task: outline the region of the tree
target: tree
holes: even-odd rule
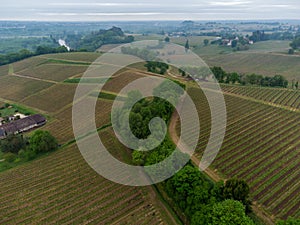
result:
[[[203,42],[205,46],[208,46],[209,42],[208,38],[207,40],[206,38]]]
[[[300,223],[300,219],[295,219],[291,217],[289,217],[286,221],[280,220],[275,224],[278,225],[299,225]]]
[[[6,139],[2,140],[1,140],[0,144],[0,148],[2,152],[7,153],[12,153],[17,154],[21,149],[26,148],[27,140],[21,135],[9,135]]]
[[[223,199],[231,199],[239,201],[245,205],[247,210],[247,211],[251,211],[251,202],[249,199],[250,188],[249,187],[247,183],[243,180],[239,180],[235,178],[234,178],[226,181],[226,182],[223,189],[222,194]]]
[[[232,49],[233,48],[237,47],[238,41],[236,40],[232,40],[231,45]]]
[[[29,148],[36,153],[48,152],[56,150],[58,148],[58,144],[56,139],[47,131],[37,130],[39,131],[35,131],[33,135],[30,137],[29,144],[30,142]]]
[[[295,84],[295,88],[298,89],[299,85],[299,84],[298,80]]]
[[[299,48],[300,48],[300,36],[297,36],[292,42],[291,44],[290,42],[290,47],[295,50]]]
[[[187,38],[185,46],[186,53],[190,48],[189,41]]]
[[[294,53],[294,48],[293,50],[292,48],[288,50],[288,54],[293,55]]]
[[[168,36],[165,38],[165,42],[170,42],[170,38]]]
[[[246,215],[245,211],[245,207],[239,201],[231,200],[226,200],[222,202],[216,203],[210,208],[206,207],[206,211],[204,213],[202,212],[198,212],[192,217],[192,221],[191,224],[194,225],[210,224],[211,225],[237,225],[235,224],[244,225],[254,225],[254,222]]]

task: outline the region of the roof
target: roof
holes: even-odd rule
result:
[[[4,124],[0,126],[0,130],[2,130],[8,134],[11,134],[21,132],[27,129],[29,129],[35,126],[39,126],[44,123],[46,122],[46,118],[41,115],[37,114],[35,115],[29,116],[12,122]]]
[[[38,124],[46,122],[46,118],[39,114],[36,114],[29,117],[36,122]]]

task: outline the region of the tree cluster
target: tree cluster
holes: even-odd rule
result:
[[[258,30],[258,31],[253,32],[251,36],[248,38],[254,42],[264,41],[271,40],[292,40],[293,38],[293,34],[289,32],[280,32],[266,33],[263,31]]]
[[[168,175],[168,174],[178,170],[181,166],[176,162],[181,162],[189,156],[178,152],[173,153],[176,147],[166,134],[165,136],[166,131],[165,127],[168,123],[174,110],[174,106],[178,101],[179,97],[183,94],[184,85],[179,83],[175,83],[171,81],[163,81],[158,87],[153,90],[153,95],[162,97],[143,98],[140,92],[137,91],[129,92],[126,100],[122,108],[112,111],[112,120],[114,121],[120,136],[126,138],[126,140],[130,139],[129,131],[124,118],[129,115],[130,131],[134,136],[140,140],[148,139],[150,141],[148,146],[145,146],[137,144],[132,152],[132,160],[135,165],[145,166],[154,165],[155,169],[150,169],[147,171],[149,176],[153,176],[158,177]],[[161,118],[163,122],[157,124],[150,129],[156,132],[151,133],[149,127],[150,121],[154,118]],[[173,159],[171,164],[161,164],[157,167],[157,163],[161,162],[171,155],[172,154]],[[150,151],[140,151],[145,148],[153,150]],[[133,103],[133,107],[130,111],[130,107]],[[160,137],[164,138],[162,142]]]
[[[250,210],[249,189],[248,185],[244,181],[235,179],[228,180],[225,184],[221,182],[216,184],[208,180],[199,170],[199,169],[190,164],[188,164],[174,176],[165,182],[166,191],[176,204],[185,214],[191,223],[193,225],[203,225],[210,224],[214,225],[241,224],[249,225],[255,223],[246,215],[247,209]]]
[[[0,66],[3,65],[8,64],[21,60],[34,56],[45,54],[55,53],[59,53],[68,52],[68,50],[66,47],[62,46],[55,48],[50,47],[46,46],[38,46],[35,52],[32,52],[26,49],[24,49],[20,51],[17,53],[11,53],[4,55],[0,55]]]
[[[151,61],[155,60],[158,55],[156,52],[152,51],[149,50],[145,48],[141,49],[136,47],[137,48],[129,47],[121,47],[121,52],[124,54],[136,56],[146,61]]]
[[[158,46],[156,46],[145,48],[141,49],[136,47],[137,48],[129,47],[123,47],[121,48],[121,52],[124,54],[136,56],[139,58],[144,60],[148,62],[144,65],[146,67],[148,72],[156,73],[159,74],[164,75],[167,71],[169,69],[169,65],[165,63],[157,61],[155,61],[157,58],[159,53],[156,52],[149,49],[152,49],[161,48],[159,42]]]
[[[5,162],[10,163],[16,161],[28,161],[34,159],[38,155],[44,153],[50,152],[56,150],[58,146],[56,139],[47,131],[38,130],[34,132],[30,138],[25,137],[21,134],[17,135],[11,135],[4,139],[0,141],[0,148],[4,155]]]
[[[146,65],[145,63],[145,67],[146,67],[148,72],[156,73],[159,74],[164,75],[167,71],[169,69],[169,65],[165,63],[161,62],[148,61]]]
[[[196,79],[203,80],[205,81],[211,74],[211,70],[207,67],[200,67],[190,66],[186,66],[179,69],[178,70],[181,75],[182,76],[184,77]]]
[[[111,29],[105,30],[100,30],[95,32],[91,32],[90,34],[84,36],[81,34],[73,34],[67,35],[66,41],[71,48],[74,49],[78,50],[95,51],[103,45],[108,44],[113,44],[130,43],[134,41],[134,37],[132,36],[126,36],[122,30],[120,28],[116,27],[112,27]]]
[[[276,75],[272,77],[255,74],[239,74],[235,72],[232,73],[228,73],[225,71],[220,67],[212,67],[211,70],[213,73],[216,79],[221,83],[225,83],[229,84],[230,83],[234,84],[238,83],[244,85],[254,85],[266,87],[278,87],[287,88],[288,86],[288,81],[281,75]]]
[[[300,36],[296,36],[298,37],[295,37],[293,41],[291,42],[293,43],[290,43],[291,48],[294,50],[296,50],[300,48]]]

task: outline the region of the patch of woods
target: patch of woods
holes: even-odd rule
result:
[[[130,35],[129,36],[125,35],[123,31],[120,28],[116,27],[112,27],[111,29],[105,30],[94,31],[86,35],[78,34],[71,34],[67,35],[66,40],[66,41],[71,48],[80,51],[91,51],[91,52],[95,51],[103,45],[110,44],[115,44],[130,43],[134,41],[134,37]]]
[[[179,73],[182,77],[192,78],[198,81],[198,80],[207,81],[207,78],[213,74],[216,80],[220,83],[232,84],[251,85],[266,87],[275,87],[288,88],[288,82],[283,75],[276,75],[272,77],[255,74],[242,74],[235,72],[228,72],[224,71],[221,67],[214,67],[210,68],[206,67],[190,67],[188,66],[178,69]],[[298,84],[297,82],[292,86],[298,88]]]
[[[249,225],[254,223],[247,213],[251,212],[251,202],[249,196],[249,187],[245,181],[236,179],[231,179],[224,182],[214,183],[206,178],[203,173],[199,172],[201,171],[190,163],[171,178],[163,183],[167,193],[186,216],[190,224],[194,225],[198,225],[217,224],[215,225],[242,224]]]
[[[6,164],[2,166],[3,169],[7,169],[14,166],[10,164],[15,164],[32,160],[41,155],[50,152],[54,151],[58,148],[58,144],[56,139],[47,131],[37,130],[29,138],[21,134],[15,135],[11,135],[4,139],[0,141],[0,148],[3,155],[4,162],[0,162]]]
[[[300,47],[300,35],[297,35],[290,44],[291,49],[289,49],[288,54],[292,54],[291,55],[295,53],[295,51],[299,51]]]
[[[89,51],[94,52],[103,45],[108,44],[114,44],[129,43],[134,41],[134,36],[126,36],[120,28],[114,27],[107,30],[101,30],[94,32],[89,33],[91,34],[85,35],[81,34],[75,35],[77,34],[71,34],[67,36],[66,41],[71,48],[71,51]],[[68,49],[64,46],[57,47],[53,47],[45,45],[42,45],[37,47],[35,51],[31,51],[27,49],[24,49],[18,52],[14,53],[4,54],[0,54],[0,66],[8,64],[22,60],[30,57],[35,56],[46,54],[63,53],[68,52]],[[53,39],[53,43],[57,41]]]
[[[130,132],[137,138],[141,140],[145,139],[149,140],[148,146],[139,145],[138,142],[132,152],[132,160],[135,165],[145,166],[157,164],[165,159],[165,158],[170,156],[175,148],[175,146],[168,136],[165,136],[166,130],[166,124],[168,124],[174,110],[174,106],[177,102],[179,98],[183,93],[184,85],[180,83],[175,83],[171,81],[164,81],[161,85],[154,89],[153,94],[155,96],[163,96],[163,98],[156,97],[144,98],[141,93],[137,91],[129,92],[125,102],[122,108],[117,109],[112,111],[112,119],[114,122],[118,131],[120,131],[120,136],[128,142],[132,143]],[[151,120],[158,117],[161,118],[164,124],[160,123],[157,123],[150,128],[154,131],[152,137],[149,125]],[[161,167],[160,174],[151,174],[154,176],[163,176],[171,171]],[[186,157],[186,154],[175,154],[174,158],[178,157],[178,161],[182,157]],[[129,115],[129,121],[130,127],[126,126],[125,117]],[[177,170],[179,165],[173,164],[171,170]],[[154,150],[148,151],[141,151],[145,148]],[[130,111],[130,107],[134,102],[132,109]],[[162,136],[164,141],[160,141]],[[153,148],[152,146],[158,146]]]
[[[36,50],[37,51],[30,51],[26,49],[24,49],[20,51],[15,53],[11,53],[4,55],[0,55],[0,66],[16,62],[27,58],[44,54],[59,53],[69,52],[68,51],[68,49],[66,47],[62,46],[56,48],[45,46],[38,46]]]
[[[211,70],[215,77],[220,83],[235,84],[237,83],[243,85],[253,85],[267,87],[278,87],[287,88],[288,86],[288,81],[281,75],[276,75],[272,77],[255,74],[240,74],[235,72],[231,73],[228,73],[225,71],[220,67],[212,67]]]

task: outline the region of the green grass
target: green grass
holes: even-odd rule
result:
[[[53,63],[58,64],[64,64],[79,65],[89,65],[92,63],[86,62],[79,62],[67,60],[57,59],[50,59],[52,58],[48,59],[47,61],[41,63],[40,65],[45,64]]]
[[[17,109],[13,107],[9,108],[5,108],[0,110],[0,115],[1,117],[5,117],[15,114],[15,113]]]
[[[277,41],[274,40],[270,41],[266,41],[258,42],[250,46],[250,50],[248,51],[263,52],[280,52],[287,53],[289,48],[290,41]]]
[[[95,92],[91,94],[91,96],[96,97],[103,99],[110,100],[115,100],[117,96],[118,95],[111,93],[107,92],[103,92],[97,93]],[[119,99],[123,101],[127,100],[126,99],[126,97],[119,96]]]
[[[12,64],[9,65],[8,75],[13,75],[14,73],[14,69]]]
[[[90,84],[88,83],[93,84],[102,84],[108,81],[110,79],[104,78],[71,78],[66,80],[65,79],[64,83],[79,83]]]
[[[0,110],[1,116],[1,117],[5,117],[8,116],[13,115],[17,112],[21,113],[22,114],[28,115],[32,114],[36,114],[37,113],[33,110],[25,107],[18,104],[10,104],[10,107],[5,107],[5,108]]]

